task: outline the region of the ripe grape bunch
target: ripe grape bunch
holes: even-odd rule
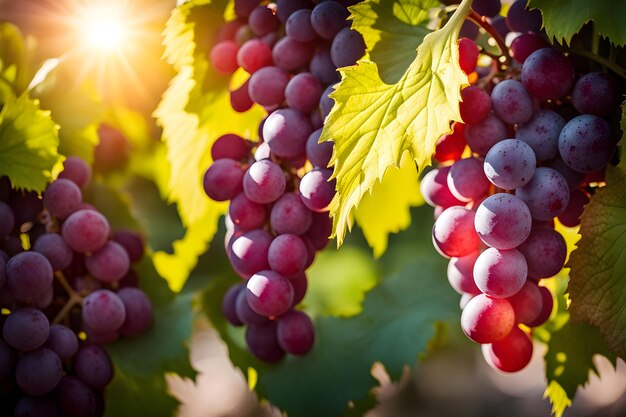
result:
[[[447,274],[451,286],[462,295],[461,327],[468,337],[481,345],[486,362],[499,371],[515,372],[525,367],[531,359],[533,348],[529,332],[549,318],[553,309],[553,295],[540,281],[557,274],[563,268],[567,253],[565,240],[554,228],[555,217],[565,226],[578,226],[584,208],[597,186],[602,183],[603,173],[616,149],[615,121],[620,93],[619,85],[610,74],[603,72],[578,73],[568,56],[551,46],[540,32],[541,16],[539,12],[525,9],[526,0],[518,0],[510,7],[506,20],[512,41],[508,50],[503,48],[514,60],[494,60],[490,68],[477,68],[478,46],[470,38],[459,38],[460,67],[476,82],[461,91],[460,115],[464,123],[453,123],[452,132],[437,140],[435,159],[442,164],[424,176],[420,187],[427,202],[435,207],[436,219],[433,229],[433,244],[441,254],[450,259]],[[499,37],[496,16],[500,8],[500,1],[474,0],[472,16],[495,38]]]
[[[54,416],[81,417],[101,416],[104,412],[104,390],[113,378],[113,367],[108,352],[101,346],[117,340],[120,336],[134,337],[146,332],[152,324],[152,306],[146,294],[137,287],[138,279],[130,265],[143,258],[144,244],[140,236],[133,232],[122,230],[112,233],[107,219],[93,207],[83,201],[81,188],[91,180],[91,169],[83,160],[69,156],[58,179],[48,185],[41,199],[36,193],[13,190],[7,177],[0,178],[0,353],[0,415],[50,417]]]
[[[234,110],[244,113],[256,103],[265,109],[269,115],[259,124],[259,142],[250,142],[232,133],[218,138],[211,150],[214,162],[206,172],[203,183],[207,195],[215,201],[231,200],[226,220],[227,232],[225,243],[227,255],[235,272],[248,282],[231,287],[223,299],[223,312],[230,323],[236,326],[246,325],[246,340],[250,351],[261,360],[271,363],[281,360],[285,354],[303,355],[311,350],[316,334],[310,317],[295,308],[304,297],[307,287],[306,269],[312,264],[316,253],[328,244],[332,227],[327,211],[335,191],[335,181],[330,179],[332,172],[328,167],[333,148],[330,142],[318,143],[324,120],[334,104],[329,97],[332,87],[340,78],[337,68],[354,64],[366,52],[362,36],[349,28],[347,4],[328,0],[317,4],[307,0],[282,0],[267,4],[258,0],[235,0],[236,20],[226,23],[219,32],[217,41],[209,53],[212,65],[217,72],[230,74],[241,68],[251,75],[241,87],[231,92],[231,103]]]

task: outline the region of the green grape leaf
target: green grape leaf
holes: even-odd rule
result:
[[[182,223],[188,228],[184,238],[174,243],[174,254],[160,252],[155,255],[155,263],[160,273],[166,275],[172,289],[180,291],[189,273],[196,265],[198,255],[204,252],[217,230],[218,219],[226,212],[227,204],[212,201],[204,194],[202,182],[204,173],[211,164],[210,148],[216,139],[225,133],[235,133],[247,138],[256,139],[256,133],[264,112],[257,106],[244,113],[235,113],[230,104],[229,89],[229,77],[215,73],[208,60],[208,55],[217,30],[224,21],[226,1],[193,0],[182,4],[175,9],[164,32],[165,56],[178,72],[155,112],[159,124],[163,129],[163,139],[166,145],[170,171],[168,191],[169,202],[176,202]]]
[[[388,84],[393,84],[399,81],[416,57],[418,46],[423,42],[424,38],[432,30],[427,27],[431,19],[430,10],[440,5],[439,0],[397,0],[391,8],[388,3],[380,0],[373,0],[360,3],[350,8],[353,20],[352,29],[356,30],[363,35],[370,58],[377,66],[381,80]]]
[[[378,382],[371,376],[371,369],[375,362],[381,362],[394,380],[398,380],[405,365],[414,366],[429,350],[430,342],[441,337],[441,323],[451,323],[457,327],[459,318],[458,298],[445,279],[445,260],[436,255],[431,245],[421,243],[429,238],[432,225],[432,213],[430,207],[415,211],[417,221],[412,230],[411,241],[418,241],[411,246],[411,254],[408,262],[392,262],[395,272],[385,276],[382,283],[367,293],[360,314],[349,317],[332,317],[320,315],[314,318],[316,329],[316,345],[310,353],[301,357],[289,356],[277,365],[268,365],[254,359],[246,349],[242,329],[232,327],[225,322],[220,307],[222,297],[230,284],[238,280],[225,274],[213,274],[203,300],[204,310],[228,346],[231,360],[248,376],[250,385],[254,387],[258,394],[290,415],[302,417],[327,417],[342,416],[351,402],[357,404],[370,400],[369,395]],[[313,268],[328,269],[336,259],[322,256],[315,261],[324,264]],[[310,276],[310,285],[315,287],[316,276]],[[309,303],[307,294],[303,302],[305,312]],[[343,250],[353,251],[351,245],[346,244]],[[381,260],[394,253],[391,249]]]
[[[366,60],[359,61],[358,65],[341,69],[342,80],[332,95],[336,103],[327,119],[321,140],[333,140],[335,148],[332,162],[337,183],[335,197],[330,205],[334,234],[337,238],[338,246],[342,244],[347,229],[351,228],[351,215],[365,194],[373,188],[376,181],[382,179],[390,167],[399,167],[405,151],[409,153],[420,170],[429,165],[438,138],[450,130],[450,120],[460,120],[458,105],[461,87],[467,84],[467,77],[459,67],[457,39],[460,28],[470,9],[471,0],[464,0],[443,28],[425,36],[417,51],[417,56],[396,84],[385,84],[379,77],[377,64]],[[398,1],[384,3],[386,7],[392,9],[394,18],[401,13]],[[383,25],[378,21],[388,19],[390,14],[377,16],[372,26]]]
[[[10,97],[0,112],[0,176],[7,175],[10,179],[13,187],[42,192],[48,183],[61,168],[62,159],[57,150],[59,145],[58,126],[51,120],[49,112],[41,110],[38,101],[30,99],[27,95],[23,95],[18,98]]]
[[[616,46],[626,46],[626,28],[623,23],[626,18],[626,2],[607,0],[530,0],[529,9],[538,8],[542,14],[544,27],[548,36],[555,39],[559,42],[569,44],[572,38],[587,22],[591,21],[595,23],[594,28],[601,36],[609,38]]]
[[[374,256],[379,257],[386,251],[388,244],[388,237],[390,233],[397,233],[409,227],[411,223],[410,208],[424,204],[420,190],[418,176],[413,160],[405,153],[399,168],[390,167],[381,182],[377,181],[369,194],[364,195],[354,215],[356,221],[363,233],[369,245],[373,248]]]
[[[623,158],[618,167],[608,166],[606,176],[606,186],[599,189],[585,208],[582,219],[580,232],[582,236],[577,249],[572,254],[568,265],[571,269],[570,292],[572,316],[577,320],[586,322],[598,326],[609,347],[622,358],[626,358],[626,317],[623,313],[623,309],[626,304],[626,226],[626,195],[624,191],[626,184],[626,162]],[[626,105],[623,109],[622,128],[626,133]],[[622,138],[622,155],[625,155],[626,141]]]
[[[189,364],[186,342],[191,338],[194,316],[190,295],[177,295],[168,288],[167,284],[157,273],[149,256],[145,256],[139,263],[132,265],[139,278],[140,286],[150,298],[153,306],[154,318],[153,326],[147,333],[136,338],[120,340],[107,347],[115,367],[115,375],[113,381],[107,388],[107,400],[106,415],[128,417],[140,414],[153,415],[173,415],[178,404],[176,400],[167,394],[166,374],[171,373],[192,377],[194,373]],[[105,184],[96,182],[90,185],[85,191],[85,199],[93,204],[107,217],[113,230],[124,228],[143,232],[141,224],[136,221],[131,213],[129,196]]]
[[[28,85],[30,75],[30,50],[32,45],[27,43],[19,28],[15,25],[10,23],[0,23],[0,103],[4,103],[7,98],[12,95],[19,95],[23,93]]]
[[[587,383],[590,372],[598,373],[592,360],[594,355],[599,354],[605,356],[615,364],[616,358],[614,354],[610,352],[604,343],[598,329],[587,324],[569,322],[567,325],[552,334],[548,346],[548,350],[545,357],[546,365],[546,375],[548,383],[544,396],[549,398],[552,404],[552,410],[556,417],[561,417],[567,407],[569,407],[576,391],[579,386],[583,386]]]

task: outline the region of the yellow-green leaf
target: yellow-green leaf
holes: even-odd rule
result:
[[[370,61],[361,61],[355,66],[342,69],[342,80],[332,95],[336,103],[327,120],[321,140],[332,140],[336,143],[332,162],[337,183],[337,193],[330,206],[333,223],[333,234],[341,245],[346,232],[351,226],[350,217],[366,193],[373,188],[377,180],[381,180],[390,167],[398,167],[405,152],[413,158],[420,170],[429,165],[438,137],[449,131],[450,121],[460,119],[458,106],[461,87],[467,84],[467,77],[459,67],[457,39],[460,28],[470,9],[471,0],[464,0],[444,27],[427,35],[417,50],[417,57],[396,84],[384,84],[379,75],[377,65]],[[394,10],[394,16],[400,12],[399,2],[384,3]]]

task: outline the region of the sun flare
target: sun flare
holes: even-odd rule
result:
[[[99,52],[114,52],[120,49],[128,40],[128,29],[124,24],[125,20],[121,8],[112,6],[99,6],[85,9],[79,19],[81,36],[82,41],[87,48],[93,48]]]

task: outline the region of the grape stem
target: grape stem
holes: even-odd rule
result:
[[[80,295],[70,286],[65,277],[60,271],[55,272],[55,277],[62,287],[65,289],[69,296],[69,298],[64,306],[54,318],[52,324],[59,324],[67,315],[74,306],[83,302],[83,297]]]
[[[486,16],[482,16],[473,10],[472,10],[468,17],[471,20],[481,27],[494,39],[498,46],[500,50],[502,55],[505,59],[505,63],[509,66],[511,65],[511,58],[508,51],[508,48],[505,43],[503,38],[500,35],[487,20]]]
[[[590,59],[600,64],[609,69],[622,78],[626,80],[626,69],[625,69],[614,62],[601,56],[585,50],[577,49],[572,49],[570,52]]]

